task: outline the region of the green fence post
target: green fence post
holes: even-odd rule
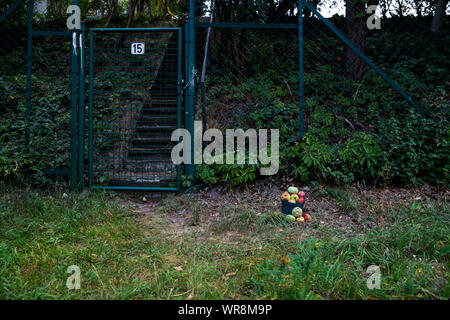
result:
[[[92,168],[93,164],[93,114],[93,88],[94,90],[93,81],[93,65],[94,55],[93,57],[94,51],[94,35],[92,29],[90,29],[89,34],[89,98],[88,121],[88,184],[90,189],[93,184],[93,172]]]
[[[79,190],[82,191],[84,187],[84,130],[85,114],[84,116],[85,108],[85,45],[85,39],[86,33],[85,22],[82,22],[80,36],[80,69],[79,80],[79,125],[78,130],[79,136],[78,147],[78,178]]]
[[[72,62],[71,69],[71,118],[70,122],[71,132],[70,134],[71,138],[71,143],[70,176],[70,190],[75,192],[77,185],[77,139],[78,133],[77,131],[78,127],[77,123],[78,109],[78,101],[77,97],[78,93],[78,42],[79,30],[72,30],[71,64]],[[72,5],[78,5],[78,0],[72,0]]]
[[[302,140],[304,136],[304,97],[303,68],[304,68],[303,61],[303,16],[302,18],[303,12],[303,0],[298,0],[298,38],[299,44],[298,42],[299,50],[299,106],[300,136],[300,140]]]
[[[194,106],[195,90],[195,5],[194,0],[190,0],[189,5],[189,18],[187,26],[187,36],[186,40],[187,48],[186,75],[187,88],[186,101],[186,112],[187,118],[186,129],[191,133],[191,164],[186,165],[186,176],[190,177],[194,177],[194,124],[195,110]]]
[[[182,88],[182,80],[181,76],[182,72],[182,42],[183,34],[182,29],[179,29],[177,35],[178,33],[178,54],[177,77],[177,86],[178,84],[177,93],[177,129],[181,128],[181,121],[182,117],[181,110]],[[181,165],[177,165],[177,189],[181,189]]]
[[[25,134],[26,144],[29,148],[30,136],[30,129],[31,107],[31,84],[32,78],[31,80],[32,70],[32,47],[33,25],[34,1],[35,0],[28,0],[28,28],[27,51],[27,85],[26,90],[27,88],[26,95],[26,123]]]
[[[73,192],[76,188],[77,182],[77,120],[77,92],[78,88],[77,81],[78,73],[77,52],[77,38],[78,32],[74,30],[72,36],[71,61],[72,65],[71,78],[71,108],[70,131],[71,141],[70,143],[71,147],[70,170],[70,188]]]

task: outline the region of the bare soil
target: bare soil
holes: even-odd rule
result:
[[[238,190],[228,190],[225,186],[209,187],[194,193],[186,194],[133,194],[127,201],[135,213],[142,217],[144,223],[149,217],[166,219],[169,225],[166,232],[177,233],[193,232],[205,236],[209,236],[220,233],[224,236],[232,237],[241,233],[242,229],[233,227],[233,219],[241,214],[240,223],[245,224],[242,215],[248,214],[249,219],[260,216],[269,215],[281,210],[280,196],[287,188],[288,184],[280,186],[272,181],[262,181]],[[389,222],[386,216],[386,212],[395,212],[411,206],[431,202],[439,206],[449,200],[450,190],[446,189],[438,189],[429,185],[425,185],[419,188],[404,188],[366,189],[356,185],[348,188],[338,188],[319,186],[312,189],[307,186],[299,186],[307,193],[304,211],[312,215],[312,221],[305,223],[296,223],[294,227],[308,233],[308,229],[313,229],[319,226],[339,231],[342,235],[351,236],[371,228],[388,226]],[[221,228],[221,224],[228,226]]]

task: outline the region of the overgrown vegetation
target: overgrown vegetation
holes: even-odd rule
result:
[[[225,59],[225,52],[233,51],[233,44],[213,43],[211,61],[208,67],[210,75],[206,83],[206,104],[208,108],[208,124],[213,127],[230,128],[276,128],[280,130],[280,159],[283,173],[305,184],[315,181],[322,183],[342,185],[358,182],[374,185],[418,185],[426,183],[448,187],[450,162],[449,146],[450,136],[448,86],[448,77],[445,71],[448,67],[446,54],[437,54],[449,40],[448,34],[435,35],[424,33],[425,38],[411,36],[421,30],[425,30],[430,22],[429,18],[395,18],[383,20],[383,32],[371,31],[367,39],[367,54],[419,103],[426,113],[424,117],[372,70],[367,67],[362,79],[358,81],[350,80],[342,58],[345,46],[330,30],[313,19],[305,18],[304,69],[305,112],[306,116],[306,135],[303,141],[299,140],[298,82],[296,37],[294,33],[276,29],[269,33],[249,30],[241,32],[215,30],[218,39],[240,37],[246,40],[238,45],[239,59]],[[200,167],[198,178],[203,180],[203,172],[207,171],[221,181],[222,172],[211,173],[211,168]],[[332,17],[331,21],[338,26],[343,23],[342,17]],[[429,44],[420,52],[424,38]],[[267,45],[261,43],[260,39],[268,39]],[[310,35],[313,29],[318,35]],[[416,31],[412,33],[413,23]]]
[[[450,147],[449,103],[444,89],[429,87],[430,95],[425,101],[428,117],[424,118],[389,90],[382,90],[386,85],[372,73],[368,73],[365,86],[360,88],[351,99],[345,92],[352,92],[351,86],[356,92],[356,84],[349,83],[333,75],[332,70],[323,69],[318,73],[310,76],[318,81],[305,82],[314,86],[314,93],[306,98],[306,113],[308,117],[308,125],[305,137],[302,142],[298,142],[298,108],[295,102],[289,102],[289,93],[280,85],[275,85],[271,72],[250,79],[236,86],[230,85],[219,85],[210,92],[211,105],[215,103],[215,92],[228,92],[238,100],[240,94],[245,100],[249,94],[258,96],[242,110],[236,110],[236,118],[231,122],[224,122],[224,127],[255,128],[276,128],[280,130],[280,161],[285,173],[305,184],[315,181],[340,185],[362,181],[367,184],[382,185],[398,184],[407,185],[418,185],[426,182],[434,185],[449,186]],[[198,178],[207,183],[224,181],[231,168],[203,167],[198,169]],[[328,84],[341,83],[338,88],[327,89]],[[251,166],[244,166],[241,171],[250,170]],[[333,101],[325,100],[330,95],[335,97]],[[236,180],[230,185],[243,184]],[[257,175],[253,175],[250,180],[256,179]],[[384,106],[382,101],[390,101]],[[295,81],[289,85],[295,87]],[[218,104],[219,111],[222,105]]]

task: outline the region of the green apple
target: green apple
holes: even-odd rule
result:
[[[292,186],[288,188],[288,192],[292,194],[293,193],[297,194],[299,192],[298,188]]]
[[[292,215],[296,217],[298,217],[302,216],[303,212],[301,208],[299,207],[295,207],[292,211]]]
[[[296,221],[296,218],[294,216],[290,215],[287,215],[285,216],[287,220],[292,222]]]

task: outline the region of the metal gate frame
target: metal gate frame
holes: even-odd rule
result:
[[[177,165],[177,176],[176,187],[149,187],[127,186],[99,186],[93,184],[93,102],[94,90],[93,86],[94,74],[93,62],[94,52],[94,33],[111,32],[140,32],[163,31],[178,32],[178,46],[177,50],[178,54],[177,77],[177,127],[181,129],[181,112],[182,82],[181,78],[182,66],[182,28],[178,27],[166,28],[155,28],[91,28],[89,31],[89,88],[88,135],[88,180],[89,188],[93,189],[116,190],[130,190],[163,191],[179,191],[181,188],[181,165]]]

